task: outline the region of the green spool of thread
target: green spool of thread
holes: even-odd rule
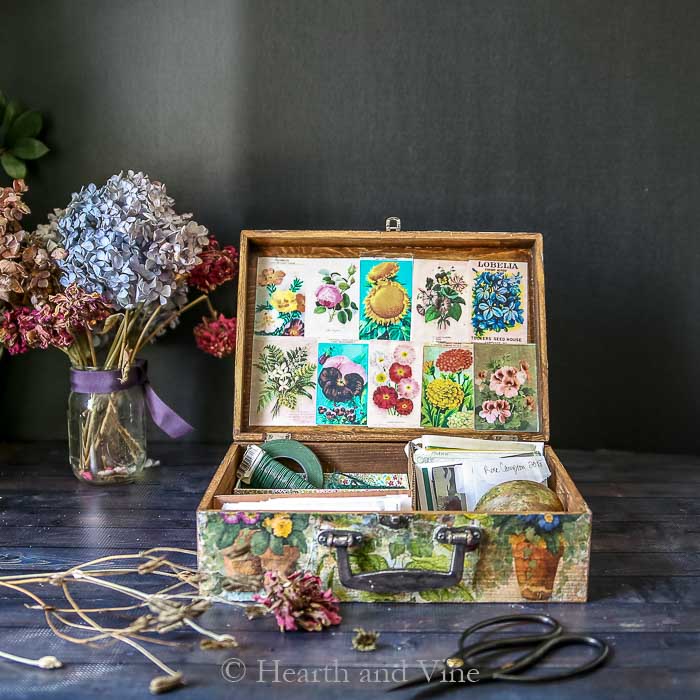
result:
[[[314,453],[302,444],[292,440],[274,440],[263,444],[262,446],[250,445],[244,454],[241,465],[240,480],[252,488],[261,489],[310,489],[323,487],[323,471],[320,463]],[[275,457],[290,459],[298,464],[304,471],[306,478],[282,464]]]

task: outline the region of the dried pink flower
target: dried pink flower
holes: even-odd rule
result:
[[[287,576],[274,571],[266,571],[263,583],[265,595],[255,595],[254,599],[274,614],[281,631],[294,631],[300,629],[308,631],[320,631],[326,627],[339,624],[342,620],[339,610],[339,600],[330,589],[323,590],[320,578],[307,571],[296,571]]]
[[[197,347],[201,350],[218,358],[222,358],[233,353],[236,345],[236,334],[237,322],[236,318],[226,318],[223,314],[219,314],[218,318],[212,319],[205,318],[193,330]]]
[[[111,315],[114,311],[105,298],[97,293],[88,293],[83,290],[73,283],[62,292],[49,297],[49,304],[53,305],[52,314],[57,321],[61,321],[72,331],[82,330],[87,327],[91,329],[99,322]]]
[[[17,355],[27,352],[29,348],[20,331],[17,321],[18,312],[22,309],[5,310],[0,316],[0,345],[5,347],[10,355]]]

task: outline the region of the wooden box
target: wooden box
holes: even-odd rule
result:
[[[571,602],[586,601],[590,552],[591,512],[553,450],[546,443],[545,456],[551,471],[549,486],[557,492],[566,510],[560,513],[479,514],[449,511],[417,511],[399,514],[365,513],[292,513],[290,534],[276,550],[250,547],[255,535],[274,514],[256,512],[252,495],[250,512],[243,519],[221,508],[232,495],[245,446],[283,434],[311,446],[327,471],[384,472],[406,473],[413,485],[413,468],[404,450],[407,442],[426,433],[549,443],[549,421],[546,328],[542,236],[534,233],[318,231],[243,231],[241,239],[233,442],[201,501],[197,514],[199,567],[206,575],[202,590],[235,600],[248,600],[259,590],[264,570],[274,569],[287,573],[300,568],[318,574],[341,600],[413,602],[514,602],[528,600]],[[302,258],[405,258],[453,261],[485,260],[527,262],[527,342],[536,344],[539,426],[535,432],[482,432],[461,428],[378,428],[348,425],[277,426],[270,428],[256,425],[249,407],[251,387],[253,328],[258,257]],[[527,516],[543,518],[559,535],[553,547],[527,536]],[[520,516],[524,532],[513,534],[513,516]]]

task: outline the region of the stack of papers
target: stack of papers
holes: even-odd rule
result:
[[[233,502],[228,502],[223,505],[223,510],[229,511],[284,512],[304,511],[309,512],[382,512],[386,511],[399,512],[412,511],[411,495],[406,493],[398,495],[318,497],[290,496],[256,500],[248,500]]]

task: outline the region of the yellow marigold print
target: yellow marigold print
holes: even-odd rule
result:
[[[426,393],[426,397],[429,403],[442,409],[455,409],[459,407],[464,397],[464,391],[457,383],[451,380],[439,378],[430,383],[427,388]]]
[[[474,430],[474,420],[473,346],[469,345],[449,346],[438,344],[424,346],[423,381],[423,388],[421,412],[421,425],[425,427],[438,427],[462,430]]]

